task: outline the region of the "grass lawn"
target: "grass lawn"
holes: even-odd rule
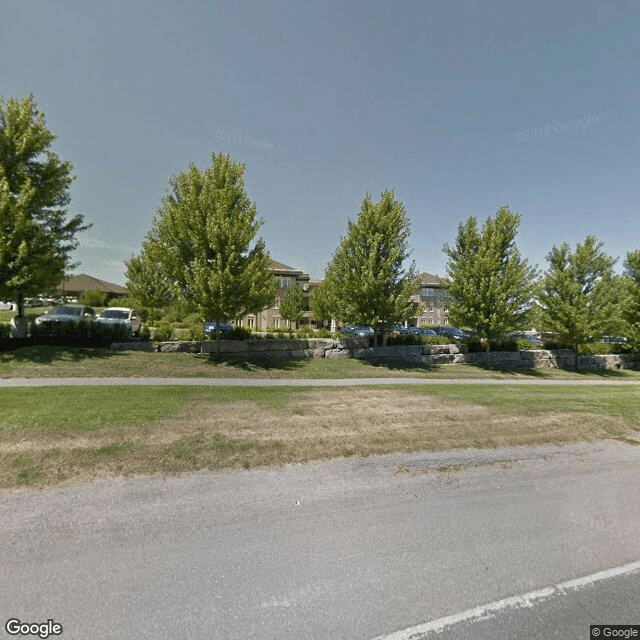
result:
[[[220,359],[208,354],[142,352],[43,346],[21,348],[11,352],[0,352],[0,377],[197,377],[235,378],[321,378],[397,377],[514,379],[523,377],[555,378],[615,378],[640,380],[640,372],[575,373],[550,369],[524,370],[506,373],[491,369],[466,365],[416,366],[373,365],[356,359],[310,359],[291,360],[268,357],[249,360],[238,358]]]
[[[98,477],[156,473],[169,474],[210,469],[240,468],[404,451],[482,448],[515,445],[559,444],[600,439],[614,439],[630,444],[640,444],[634,433],[640,429],[640,396],[637,387],[585,386],[537,387],[481,385],[353,387],[304,388],[300,387],[255,388],[239,387],[59,387],[0,389],[0,487],[42,487],[67,482],[83,482]]]

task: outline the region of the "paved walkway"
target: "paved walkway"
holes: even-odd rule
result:
[[[412,384],[435,385],[480,385],[484,384],[499,385],[560,385],[601,386],[605,385],[626,386],[633,385],[640,386],[640,380],[590,379],[563,379],[559,380],[543,379],[443,379],[409,378],[362,378],[340,379],[279,379],[205,378],[200,377],[188,378],[161,378],[125,377],[91,378],[72,377],[68,378],[8,378],[0,379],[0,388],[56,386],[175,386],[220,386],[271,387],[293,386],[304,387],[393,385]]]

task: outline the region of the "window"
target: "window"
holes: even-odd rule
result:
[[[274,317],[274,326],[275,328],[279,328],[280,326],[280,317]]]
[[[281,281],[280,286],[282,288],[287,288],[291,286],[291,278],[289,277],[281,277]]]

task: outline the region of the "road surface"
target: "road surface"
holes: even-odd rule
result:
[[[640,448],[611,441],[567,446],[401,454],[268,469],[171,477],[116,479],[40,492],[10,491],[0,492],[0,615],[28,622],[55,621],[63,626],[62,640],[173,638],[213,639],[369,639],[402,636],[453,638],[589,638],[588,624],[640,624],[638,572],[631,571],[567,591],[559,588],[529,607],[504,606],[488,619],[459,616],[466,612],[620,567],[634,566],[640,559]],[[458,621],[439,630],[424,626],[443,619]]]

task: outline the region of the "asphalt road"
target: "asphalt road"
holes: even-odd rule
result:
[[[221,638],[378,639],[471,610],[640,560],[640,448],[609,441],[568,446],[390,455],[301,466],[166,478],[120,479],[41,492],[0,492],[0,624],[12,617],[33,623],[52,619],[63,625],[63,639]],[[529,607],[504,607],[491,618],[468,620],[415,638],[505,638],[588,637],[588,624],[640,622],[638,573],[629,573],[567,591],[557,590]]]

